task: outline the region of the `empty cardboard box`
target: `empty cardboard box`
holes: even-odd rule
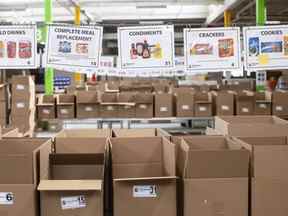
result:
[[[194,137],[187,137],[182,139],[177,166],[181,177],[182,175],[182,188],[181,196],[183,200],[182,205],[184,216],[194,215],[216,215],[220,214],[224,216],[235,215],[239,216],[248,215],[249,193],[248,195],[249,175],[249,152],[238,143],[227,138],[219,136],[196,136]]]
[[[115,138],[111,139],[112,162],[113,178],[114,216],[129,215],[148,216],[157,216],[161,215],[170,216],[177,216],[176,199],[176,188],[175,165],[175,145],[169,142],[166,138],[154,137],[152,138]]]

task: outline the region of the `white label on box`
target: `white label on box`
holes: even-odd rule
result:
[[[140,198],[156,198],[157,196],[157,190],[156,185],[138,185],[133,187],[133,197]]]
[[[160,107],[160,112],[167,112],[168,110],[168,108],[166,107]]]
[[[0,192],[0,205],[13,205],[14,203],[14,197],[13,193],[9,192]]]
[[[283,107],[281,106],[276,106],[276,111],[283,111]]]
[[[24,108],[25,107],[25,103],[17,103],[16,106],[18,108]]]
[[[109,111],[113,111],[114,109],[114,107],[112,106],[107,106],[107,110]]]
[[[48,109],[43,109],[43,113],[46,114],[50,114],[50,110]]]
[[[142,109],[147,109],[147,105],[146,104],[142,104],[138,107]]]
[[[85,196],[75,196],[71,197],[62,197],[61,200],[61,206],[62,210],[74,209],[85,208],[86,208],[86,201]]]
[[[249,111],[249,109],[244,107],[243,109],[242,107],[242,112],[244,113],[248,113]]]
[[[189,105],[183,105],[182,108],[182,110],[189,110],[190,109]]]
[[[85,107],[85,111],[88,112],[94,111],[93,110],[93,108],[91,107]]]
[[[203,112],[207,111],[207,108],[202,106],[200,106],[199,109],[199,111]]]
[[[126,105],[125,104],[124,109],[126,109],[126,110],[131,108],[131,106]]]
[[[60,113],[63,114],[68,114],[68,110],[66,109],[60,109]]]
[[[25,86],[20,84],[17,84],[16,87],[17,90],[25,90]]]
[[[225,111],[229,111],[230,110],[229,106],[223,105],[222,104],[221,109]]]
[[[267,107],[267,105],[265,104],[259,104],[259,108],[261,108],[266,109]]]

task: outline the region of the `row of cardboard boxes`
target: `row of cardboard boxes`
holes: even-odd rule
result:
[[[32,138],[3,138],[0,142],[0,171],[0,214],[14,216],[30,215],[53,216],[57,215],[68,216],[74,215],[81,216],[101,215],[113,212],[114,216],[130,215],[147,216],[157,216],[161,215],[172,216],[208,215],[239,216],[268,216],[272,215],[287,216],[288,182],[287,178],[288,160],[288,143],[287,138],[288,122],[274,117],[235,117],[217,118],[215,131],[226,135],[217,135],[174,137],[159,129],[106,130],[65,130],[59,133],[53,140]],[[254,135],[229,136],[231,131],[244,128],[248,125],[256,131]],[[266,129],[265,133],[259,137],[262,126]]]
[[[173,93],[145,93],[133,92],[111,93],[101,93],[94,91],[79,91],[75,94],[66,94],[50,96],[42,95],[38,95],[37,110],[38,120],[59,118],[60,119],[85,118],[152,118],[186,117],[209,117],[215,115],[265,115],[288,116],[288,92],[284,91],[266,92],[260,93],[248,91],[242,91],[238,92],[232,91],[218,91],[207,92],[195,91],[189,88],[176,88]],[[24,113],[26,110],[22,110]]]

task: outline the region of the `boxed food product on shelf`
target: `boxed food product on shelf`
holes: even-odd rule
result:
[[[11,138],[0,140],[0,167],[1,173],[0,180],[1,202],[0,209],[1,215],[17,216],[22,215],[39,216],[39,197],[37,191],[37,186],[39,182],[39,174],[45,170],[39,169],[39,154],[44,154],[51,149],[51,141],[47,139]]]
[[[136,93],[135,99],[136,107],[136,118],[153,118],[154,101],[154,97],[152,93]]]
[[[62,94],[56,96],[57,114],[57,118],[62,119],[71,119],[75,118],[75,96],[71,94]]]
[[[189,88],[180,88],[178,89],[174,89],[174,92],[176,104],[176,116],[179,117],[193,117],[194,115],[194,93],[193,89]]]
[[[213,113],[217,116],[235,115],[235,92],[233,91],[229,91],[229,90],[227,91],[220,91],[218,92],[214,91],[210,94],[212,94],[213,106]]]
[[[170,138],[170,134],[167,132],[159,128],[151,129],[153,128],[144,128],[138,129],[135,128],[131,129],[113,129],[113,137],[156,137],[165,137],[169,139]]]
[[[98,93],[94,91],[78,91],[76,94],[76,113],[77,118],[99,118],[100,104],[98,96]]]
[[[272,106],[273,104],[272,113],[273,115],[287,117],[288,115],[288,92],[286,91],[281,91],[277,90],[279,91],[274,91],[272,94]]]
[[[202,92],[197,91],[194,96],[195,110],[195,116],[198,117],[208,117],[212,116],[212,98],[210,93],[205,91],[200,91]]]
[[[275,214],[283,216],[287,214],[287,203],[284,201],[288,199],[288,192],[287,188],[288,184],[287,178],[288,176],[286,171],[288,167],[288,144],[286,134],[282,138],[281,136],[263,137],[248,137],[237,139],[238,138],[233,138],[249,151],[251,156],[250,172],[251,180],[251,210],[250,215],[255,216],[267,216],[273,214]]]
[[[119,102],[118,111],[118,117],[121,118],[135,118],[136,116],[136,111],[135,104],[136,106],[135,99],[135,93],[133,92],[123,92],[118,95],[118,104]]]
[[[177,163],[177,169],[182,179],[181,183],[182,189],[180,193],[182,202],[180,204],[183,211],[183,215],[187,216],[193,213],[199,215],[204,215],[208,212],[217,215],[219,211],[224,215],[248,215],[249,191],[248,193],[249,177],[249,152],[245,149],[237,142],[222,136],[196,136],[192,137],[187,137],[183,138],[179,148]]]
[[[252,115],[254,114],[255,96],[254,92],[248,91],[239,91],[241,92],[237,92],[236,97],[236,115]]]
[[[100,116],[102,117],[100,118],[117,118],[118,116],[118,107],[119,109],[118,100],[118,93],[106,93],[108,92],[101,94]]]
[[[37,110],[37,118],[40,120],[56,119],[56,112],[55,99],[54,95],[48,95],[38,94],[37,97],[37,102],[36,106]]]
[[[219,133],[224,135],[237,136],[237,137],[254,136],[258,137],[265,136],[280,136],[284,135],[288,133],[288,122],[275,116],[222,116],[220,117],[215,117],[215,130]]]
[[[165,118],[172,117],[174,116],[173,101],[173,95],[169,93],[157,94],[159,93],[155,94],[155,99],[154,103],[155,109],[155,117],[160,117]]]
[[[255,100],[254,115],[271,115],[272,111],[272,107],[271,94],[267,92],[256,92],[255,95]]]
[[[175,145],[171,143],[167,139],[158,137],[130,138],[112,138],[111,141],[112,166],[113,174],[113,197],[114,215],[133,215],[144,216],[148,215],[153,216],[163,215],[170,216],[177,216],[177,209],[176,205],[177,201],[175,169]]]

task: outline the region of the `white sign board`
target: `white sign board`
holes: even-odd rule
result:
[[[149,26],[127,27],[122,27],[118,28],[118,50],[120,61],[120,69],[131,69],[135,70],[148,69],[170,69],[174,68],[174,26],[170,25],[166,25],[162,26]]]
[[[188,29],[184,29],[184,50],[186,70],[189,72],[210,72],[217,71],[238,70],[242,69],[241,56],[240,32],[240,28],[236,27],[230,28],[206,28]]]
[[[261,70],[286,69],[288,68],[288,26],[259,26],[255,27],[247,27],[243,29],[244,38],[245,56],[245,66],[246,70],[251,71]]]
[[[15,25],[7,26],[5,25],[1,26],[0,24],[0,69],[20,69],[37,68],[37,44],[36,40],[37,36],[37,32],[36,25]]]
[[[78,68],[95,68],[99,67],[100,57],[101,57],[102,41],[103,28],[96,26],[71,26],[49,25],[48,30],[47,51],[46,62],[47,66],[66,66]]]

